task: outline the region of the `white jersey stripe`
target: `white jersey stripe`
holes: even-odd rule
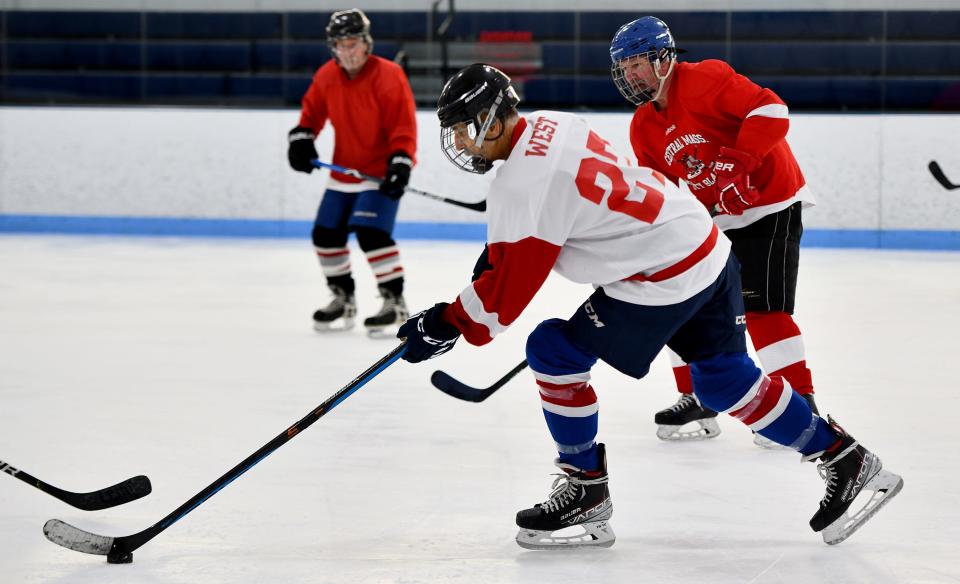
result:
[[[772,373],[791,365],[799,362],[805,360],[805,353],[803,341],[801,334],[777,342],[767,346],[757,351],[758,357],[765,371]]]
[[[477,294],[473,284],[463,289],[459,296],[462,305],[464,310],[471,320],[479,324],[486,326],[492,338],[504,331],[507,327],[500,324],[498,314],[487,312],[484,308],[481,300]]]
[[[748,113],[746,117],[756,116],[785,119],[789,117],[788,107],[783,104],[769,104],[757,108]]]

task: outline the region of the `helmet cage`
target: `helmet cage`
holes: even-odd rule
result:
[[[620,94],[628,101],[638,106],[657,100],[661,95],[666,79],[670,76],[676,62],[676,50],[671,48],[660,48],[662,49],[635,54],[614,62],[611,67],[611,76]],[[635,78],[628,78],[625,70],[641,60],[645,60],[650,63],[658,80],[656,87],[641,88]],[[666,72],[661,74],[663,63],[669,63]]]

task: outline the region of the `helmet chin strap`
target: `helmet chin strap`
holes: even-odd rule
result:
[[[662,77],[659,71],[662,61],[658,57],[657,62],[657,69],[654,73],[659,81],[658,89],[650,101],[655,103],[661,95],[667,79],[671,74],[676,62],[675,57],[671,56],[669,58],[669,65],[666,73]]]
[[[477,134],[474,145],[478,149],[482,146],[486,136],[492,123],[496,116],[496,112],[503,98],[503,91],[497,93],[497,95],[486,116]]]

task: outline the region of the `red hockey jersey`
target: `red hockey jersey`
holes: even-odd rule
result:
[[[365,174],[381,177],[386,175],[388,155],[400,149],[414,158],[417,144],[416,110],[412,92],[403,70],[393,62],[371,55],[361,71],[354,79],[350,79],[338,64],[332,59],[318,69],[308,90],[303,98],[300,125],[311,128],[318,135],[328,119],[335,128],[334,164],[356,169]],[[359,183],[360,179],[332,172],[332,178],[343,183]]]
[[[772,91],[759,86],[736,72],[722,60],[708,60],[696,63],[677,63],[668,92],[667,108],[659,112],[652,104],[637,107],[631,123],[630,138],[639,165],[652,167],[676,181],[682,180],[704,205],[711,209],[717,202],[713,165],[722,146],[747,152],[762,160],[759,168],[750,173],[751,185],[759,189],[759,201],[741,216],[720,215],[715,222],[723,229],[743,227],[762,217],[781,210],[799,200],[812,204],[813,200],[805,186],[805,180],[785,138],[789,126],[787,105]]]

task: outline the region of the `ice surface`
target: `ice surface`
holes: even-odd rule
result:
[[[428,375],[438,367],[473,385],[488,385],[522,359],[525,336],[540,319],[569,315],[590,290],[552,278],[521,320],[489,346],[475,349],[462,341],[450,354],[422,365],[396,364],[309,429],[135,553],[132,565],[108,565],[103,558],[64,550],[45,540],[40,528],[51,516],[107,536],[134,534],[160,519],[317,405],[394,346],[393,340],[371,341],[360,330],[329,337],[313,333],[309,316],[326,298],[309,241],[0,236],[0,458],[62,488],[86,492],[144,472],[155,488],[148,498],[106,511],[80,512],[13,479],[0,479],[0,581],[84,584],[249,582],[438,583],[578,582],[631,583],[931,583],[960,582],[960,529],[956,331],[960,328],[960,253],[803,250],[797,315],[819,392],[817,402],[906,479],[903,493],[851,539],[832,549],[806,526],[824,490],[813,464],[801,465],[796,454],[761,450],[733,419],[720,419],[723,435],[707,443],[667,444],[656,439],[652,413],[675,401],[671,372],[664,358],[639,382],[599,365],[593,377],[601,402],[601,439],[608,444],[617,544],[610,549],[559,553],[522,551],[514,542],[514,513],[547,496],[554,453],[528,370],[481,405],[457,401],[431,388]],[[411,309],[451,299],[467,281],[480,244],[401,242]],[[361,318],[380,307],[362,254],[353,250]]]

